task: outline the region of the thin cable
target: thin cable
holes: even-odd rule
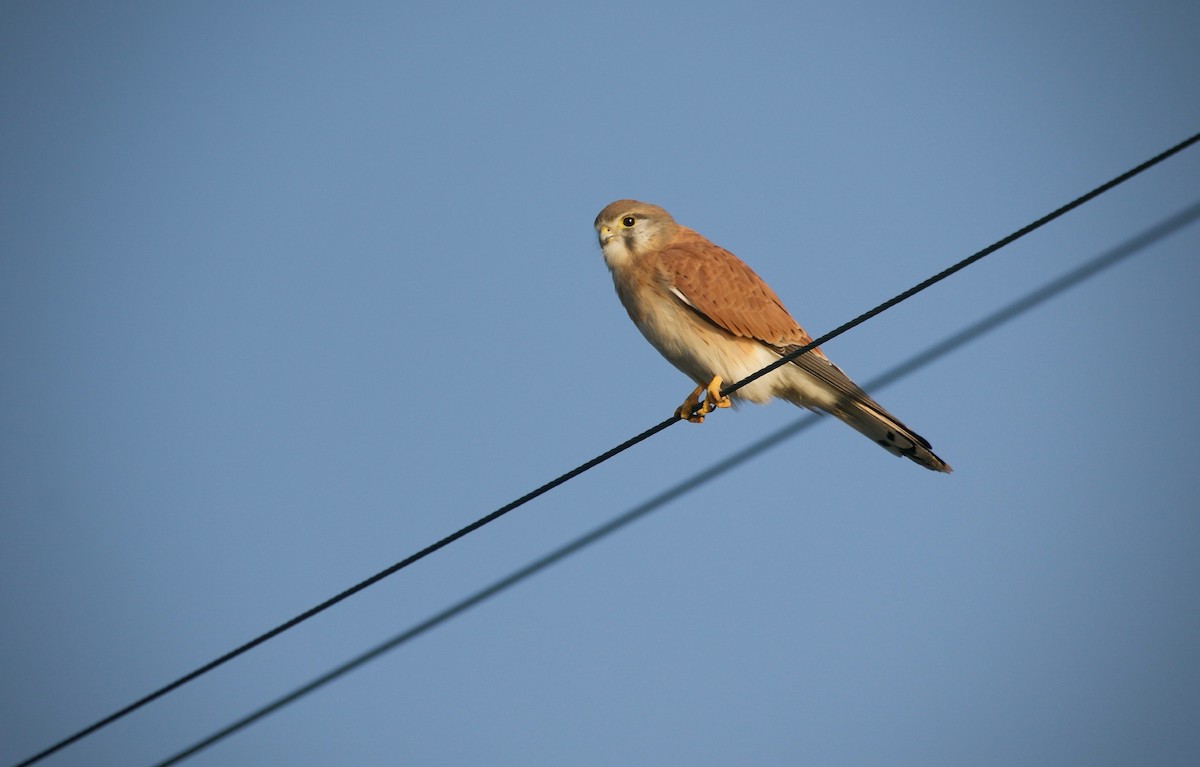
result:
[[[20,763],[15,767],[27,767],[169,693],[331,607],[517,508],[672,425],[677,419],[673,416],[664,421],[549,482],[399,562],[358,583],[317,605],[134,702]]]
[[[1109,190],[1178,153],[1200,140],[1200,132],[1130,170],[1099,186],[1024,227],[953,265],[948,268],[798,349],[783,356],[778,360],[737,382],[722,389],[721,394],[726,396],[806,353],[969,266],[996,251],[1060,217]]]
[[[408,566],[664,430],[680,419],[672,416],[624,442],[399,562],[383,570],[134,702],[19,763],[15,767],[27,767],[137,710],[303,622],[370,586]],[[1053,212],[915,286],[751,375],[723,389],[722,394],[729,394],[777,368],[951,275],[1177,153],[1200,140],[1200,132],[1184,141],[1072,201]]]
[[[209,747],[339,678],[527,579],[537,573],[622,529],[637,520],[744,464],[816,424],[821,418],[814,414],[807,414],[683,480],[640,504],[415,625],[215,732],[154,766],[169,767]],[[866,383],[866,390],[876,391],[891,384],[962,347],[1135,254],[1200,218],[1200,201],[1132,238],[1016,300],[902,362]]]

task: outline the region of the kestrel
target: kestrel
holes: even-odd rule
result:
[[[775,293],[740,259],[691,229],[680,225],[660,206],[631,200],[619,200],[605,207],[594,221],[605,261],[612,275],[618,296],[638,329],[667,360],[698,384],[675,414],[696,423],[717,407],[730,407],[730,398],[719,395],[723,382],[737,382],[812,340],[787,311]],[[831,413],[896,456],[903,456],[933,471],[951,472],[951,467],[932,452],[930,444],[874,401],[818,349],[814,349],[734,392],[733,397],[761,403],[777,397],[799,406]]]

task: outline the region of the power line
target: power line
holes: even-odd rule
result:
[[[680,419],[672,416],[470,524],[237,647],[19,763],[15,767],[27,767],[137,710],[399,571],[664,430]],[[1129,179],[1185,149],[1200,140],[1200,132],[1145,162],[1084,194],[1034,222],[968,257],[926,280],[741,380],[723,388],[722,395],[730,393],[905,300]]]
[[[1109,190],[1178,153],[1200,140],[1200,132],[1154,157],[1082,195],[1035,221],[973,254],[913,287],[903,292],[804,346],[786,354],[776,361],[722,390],[721,395],[728,395],[800,356],[870,319],[982,259],[992,253],[1051,222]]]
[[[230,724],[155,765],[165,767],[179,763],[341,677],[512,587],[554,564],[607,537],[637,520],[742,465],[818,423],[821,417],[815,414],[807,414],[668,488],[626,512],[513,572],[428,618]],[[916,354],[869,381],[864,388],[872,391],[881,389],[958,349],[1137,253],[1200,218],[1200,201],[1176,214]]]

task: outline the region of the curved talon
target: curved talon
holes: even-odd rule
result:
[[[723,382],[720,376],[714,376],[706,388],[706,400],[707,412],[711,412],[715,408],[728,408],[732,405],[729,396],[721,396],[720,392]]]
[[[683,403],[675,412],[676,417],[687,420],[693,423],[703,423],[705,416],[717,408],[727,408],[731,406],[730,398],[726,396],[721,396],[720,391],[722,384],[721,376],[715,376],[707,385],[699,385],[688,396]],[[706,396],[701,405],[700,396],[703,392]]]
[[[702,407],[698,410],[696,409],[700,402],[700,394],[705,391],[705,386],[697,386],[688,396],[680,407],[676,409],[675,413],[676,417],[687,420],[693,423],[702,423],[704,419],[704,415],[710,411]]]

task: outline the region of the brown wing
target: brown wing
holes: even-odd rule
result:
[[[778,297],[764,281],[736,256],[711,242],[693,230],[681,227],[678,234],[660,254],[661,263],[673,287],[687,304],[714,324],[737,336],[756,339],[775,347],[807,345],[812,340],[789,314]]]

